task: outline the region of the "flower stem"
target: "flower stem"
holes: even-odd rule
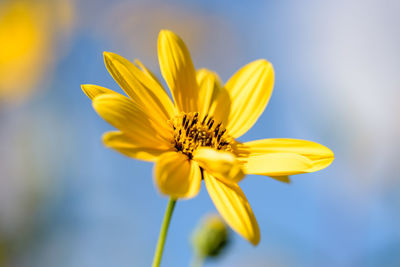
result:
[[[176,199],[170,198],[164,217],[161,228],[158,240],[156,249],[153,260],[152,267],[159,267],[160,265],[161,259],[163,252],[167,233],[172,215],[176,203]]]

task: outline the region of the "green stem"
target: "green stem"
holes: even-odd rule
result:
[[[164,217],[161,228],[157,244],[156,250],[154,255],[152,267],[158,267],[160,266],[161,258],[163,253],[165,241],[170,222],[174,208],[176,203],[176,199],[170,198]]]

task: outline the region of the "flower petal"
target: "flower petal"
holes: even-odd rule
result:
[[[154,73],[147,68],[140,60],[136,59],[134,60],[134,64],[138,66],[145,74],[155,82],[159,84],[162,89],[163,87],[161,83]]]
[[[268,154],[253,156],[249,157],[245,163],[244,161],[244,169],[247,174],[255,174],[273,176],[278,176],[293,175],[297,174],[306,173],[309,168],[313,167],[311,161],[307,158],[298,154],[290,153],[272,153]]]
[[[116,150],[126,156],[141,160],[148,161],[156,161],[160,155],[161,155],[169,150],[164,149],[160,149],[147,147],[143,147],[142,144],[137,144],[134,139],[131,138],[127,135],[121,132],[117,131],[111,131],[113,132],[108,132],[103,135],[102,139],[105,146]]]
[[[314,142],[304,140],[292,139],[263,139],[244,143],[242,148],[244,152],[247,150],[248,155],[243,157],[244,164],[246,173],[251,174],[260,174],[272,176],[281,176],[312,172],[322,169],[330,165],[334,158],[334,154],[331,150],[324,146]]]
[[[94,98],[93,102],[93,106],[96,111],[102,118],[134,140],[135,144],[140,144],[145,147],[160,149],[167,149],[170,147],[170,143],[169,139],[172,133],[157,130],[157,123],[153,122],[136,104],[126,97],[119,94],[104,94]]]
[[[220,122],[225,126],[228,120],[229,113],[230,109],[230,98],[229,94],[226,89],[222,87],[220,80],[217,74],[207,69],[201,69],[197,71],[197,80],[199,87],[198,103],[197,104],[199,113],[204,116],[207,114],[213,117],[215,121]]]
[[[118,93],[112,90],[97,85],[87,84],[83,84],[85,85],[81,85],[81,88],[86,95],[92,100],[97,96],[101,95],[102,94],[118,94]]]
[[[199,95],[197,100],[199,104],[197,104],[199,113],[204,115],[208,113],[211,106],[213,102],[216,98],[218,94],[222,87],[220,80],[217,74],[207,69],[199,69],[196,74],[197,82],[199,86]]]
[[[159,158],[155,166],[155,182],[161,192],[174,198],[191,198],[197,195],[200,188],[201,180],[201,175],[200,168],[196,162],[189,160],[187,156],[178,152],[167,152]]]
[[[159,84],[128,60],[116,54],[108,52],[104,52],[104,58],[106,66],[110,73],[119,85],[136,104],[147,114],[154,120],[159,120],[160,126],[169,127],[167,121],[175,115],[175,110],[173,104],[165,90]]]
[[[291,180],[289,176],[268,176],[271,178],[281,182],[289,184],[290,182],[291,184]]]
[[[306,140],[285,138],[273,138],[267,139],[256,140],[248,142],[243,143],[244,146],[248,148],[251,155],[257,155],[269,153],[284,153],[286,152],[300,154],[314,160],[321,159],[333,159],[334,155],[332,151],[328,148],[318,143]]]
[[[225,183],[204,171],[203,173],[204,181],[210,196],[220,214],[224,218],[228,225],[254,245],[258,245],[260,238],[260,232],[258,224],[250,206],[244,194],[238,185],[233,183]]]
[[[232,136],[236,138],[241,136],[252,127],[264,110],[269,100],[272,93],[274,82],[274,71],[271,63],[265,60],[256,60],[243,67],[230,78],[225,87],[230,94],[231,100],[231,108],[227,128]]]
[[[159,34],[158,41],[158,55],[161,72],[172,93],[176,105],[179,111],[190,112],[198,111],[197,106],[198,86],[197,86],[195,69],[192,62],[189,51],[183,41],[177,35],[170,31],[166,30],[162,30]]]
[[[243,179],[245,175],[242,169],[241,164],[232,153],[220,151],[204,147],[203,147],[196,150],[193,156],[193,160],[197,161],[202,168],[211,174],[215,177],[225,182],[230,183],[237,183]]]

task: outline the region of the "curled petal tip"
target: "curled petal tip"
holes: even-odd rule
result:
[[[259,244],[260,240],[260,235],[258,235],[253,237],[252,236],[249,240],[250,242],[253,246],[257,246]]]

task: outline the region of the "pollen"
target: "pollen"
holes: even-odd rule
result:
[[[224,151],[232,151],[232,146],[231,146],[233,139],[226,133],[226,129],[223,127],[221,122],[216,122],[213,117],[207,114],[204,116],[200,116],[198,112],[194,112],[190,113],[183,113],[170,120],[170,123],[173,128],[174,132],[173,146],[179,151],[185,154],[192,160],[194,150],[200,147],[208,147]]]

